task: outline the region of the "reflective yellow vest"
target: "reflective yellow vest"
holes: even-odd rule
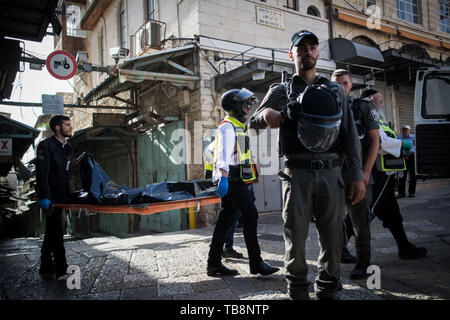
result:
[[[246,126],[236,119],[230,116],[226,116],[223,121],[218,125],[220,125],[226,122],[230,122],[233,126],[236,138],[236,148],[238,156],[238,160],[240,169],[240,176],[243,182],[247,184],[254,183],[258,179],[255,165],[251,163],[251,156],[249,142],[249,138],[246,132]],[[218,139],[216,139],[216,155],[218,151]]]
[[[204,163],[205,171],[213,171],[214,161],[214,151],[215,147],[211,146],[213,142],[206,148],[204,155],[204,159],[205,165]]]
[[[399,158],[397,158],[390,154],[383,154],[380,156],[381,160],[381,167],[382,171],[397,171],[406,170],[406,163],[404,158],[401,154]],[[380,125],[383,130],[386,134],[388,136],[392,138],[397,138],[395,131],[392,130],[387,124],[380,120],[379,121]]]

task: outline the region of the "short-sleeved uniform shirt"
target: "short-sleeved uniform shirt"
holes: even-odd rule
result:
[[[348,102],[351,107],[353,115],[360,140],[363,154],[362,159],[364,164],[367,155],[367,151],[369,141],[368,140],[367,132],[370,130],[379,130],[379,124],[373,112],[374,108],[373,103],[365,99],[355,99],[353,95],[348,98]]]

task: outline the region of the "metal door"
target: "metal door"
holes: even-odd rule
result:
[[[179,159],[184,159],[184,145],[185,141],[184,132],[184,124],[181,120],[152,129],[138,136],[137,143],[138,175],[138,183],[140,188],[148,184],[166,181],[180,181],[185,180],[185,169],[184,160],[181,164]],[[173,210],[145,216],[141,216],[140,225],[140,229],[145,230],[159,232],[177,231],[187,229],[187,223],[185,210]]]

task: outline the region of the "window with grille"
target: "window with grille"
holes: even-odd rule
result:
[[[104,53],[105,47],[105,41],[104,32],[104,28],[102,27],[101,29],[99,43],[100,41],[100,62],[103,67],[105,64],[105,51]]]
[[[403,20],[410,22],[416,23],[420,23],[420,10],[418,2],[418,0],[397,0],[397,17]]]
[[[440,30],[443,32],[450,33],[449,15],[450,7],[450,0],[440,0]]]
[[[284,7],[295,10],[298,10],[297,0],[285,0],[283,6]]]

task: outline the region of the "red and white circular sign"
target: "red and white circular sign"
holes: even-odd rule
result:
[[[51,75],[58,79],[65,80],[72,78],[76,74],[77,70],[77,64],[75,58],[69,53],[62,50],[58,50],[51,53],[48,57],[46,61],[46,65],[47,69]]]

